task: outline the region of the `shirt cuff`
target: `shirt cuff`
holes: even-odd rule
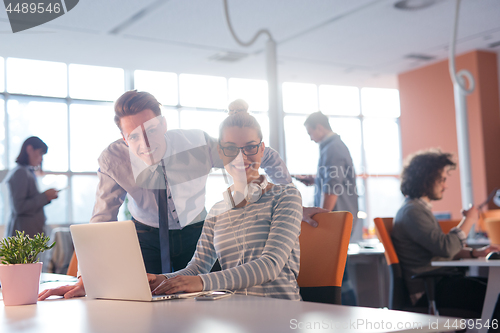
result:
[[[208,274],[199,274],[201,275],[197,275],[201,278],[203,285],[202,291],[207,291],[214,290],[216,289],[211,280]]]

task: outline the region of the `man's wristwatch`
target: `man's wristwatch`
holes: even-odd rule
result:
[[[474,256],[473,252],[474,250],[474,248],[471,248],[470,251],[470,257],[473,258],[477,258],[477,256]]]

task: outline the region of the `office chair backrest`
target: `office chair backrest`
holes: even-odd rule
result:
[[[489,217],[485,219],[485,225],[490,243],[493,244],[500,245],[500,217]]]
[[[392,231],[393,222],[393,218],[374,218],[376,234],[383,245],[385,249],[385,254],[386,260],[388,265],[399,264],[399,260],[395,251],[391,238],[390,234]]]
[[[461,221],[462,220],[440,220],[438,222],[443,232],[443,233],[448,234],[450,230],[458,225]]]
[[[73,252],[73,255],[70,261],[66,275],[74,276],[75,277],[77,276],[78,268],[78,260],[77,262],[76,252]]]
[[[481,212],[479,221],[476,225],[476,231],[479,232],[488,232],[486,227],[485,220],[489,218],[500,218],[500,209],[496,209],[492,210],[488,210],[483,212]]]
[[[335,304],[341,304],[340,290],[346,262],[348,248],[352,226],[353,218],[351,212],[329,212],[315,214],[313,219],[318,222],[318,226],[314,228],[307,223],[303,221],[300,237],[300,270],[297,282],[301,289],[301,293],[303,300]]]
[[[386,260],[390,270],[389,308],[395,310],[402,310],[411,306],[411,302],[409,297],[409,293],[406,287],[403,277],[401,268],[398,257],[396,252],[390,235],[393,227],[393,218],[376,218],[374,219],[377,236],[384,246]]]

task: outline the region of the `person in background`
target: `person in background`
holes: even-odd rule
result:
[[[419,152],[408,157],[403,169],[401,177],[401,192],[406,198],[396,215],[391,236],[401,265],[405,282],[409,292],[412,303],[417,306],[427,307],[428,301],[425,292],[425,286],[422,279],[410,279],[414,275],[434,270],[430,261],[485,257],[490,251],[498,251],[498,246],[489,246],[478,249],[467,247],[465,242],[472,227],[479,219],[478,209],[474,205],[467,210],[462,211],[463,217],[458,226],[450,230],[448,234],[444,234],[431,210],[431,202],[441,200],[447,187],[446,182],[451,170],[457,167],[450,154],[436,149]],[[458,276],[443,277],[435,286],[435,299],[437,307],[457,308],[475,312],[480,319],[486,290],[486,280],[477,278]]]
[[[306,176],[295,176],[295,178],[308,186],[315,185],[315,192],[314,205],[322,208],[328,211],[348,211],[352,213],[353,217],[353,231],[356,227],[358,208],[358,197],[356,187],[356,175],[350,153],[347,147],[341,139],[339,135],[333,132],[327,116],[320,112],[315,112],[308,116],[304,125],[311,140],[319,144],[320,151],[317,172],[315,176],[310,175]],[[342,305],[357,305],[356,295],[348,276],[347,261],[342,284]]]
[[[7,186],[11,212],[6,229],[6,237],[15,235],[16,230],[23,231],[31,237],[44,231],[46,218],[44,212],[44,206],[48,204],[53,200],[58,198],[58,190],[51,188],[42,193],[39,192],[36,178],[35,171],[41,169],[43,157],[48,151],[48,146],[39,138],[34,136],[26,139],[16,160],[17,166],[8,173],[4,182]]]
[[[185,269],[173,273],[161,275],[148,275],[153,294],[167,294],[227,289],[248,295],[300,300],[299,288],[296,281],[299,270],[300,259],[299,236],[301,227],[302,209],[300,192],[291,184],[279,185],[268,183],[264,175],[260,175],[258,170],[263,156],[265,147],[260,126],[254,117],[245,112],[239,112],[226,118],[220,126],[219,145],[218,151],[227,171],[232,177],[234,181],[229,194],[233,200],[227,198],[213,207],[204,225],[194,256]],[[223,270],[216,272],[209,272],[218,257]],[[258,190],[253,192],[252,187]]]
[[[313,227],[317,227],[318,223],[313,219],[313,216],[318,213],[331,211],[330,210],[326,210],[322,208],[315,204],[316,207],[303,207],[303,220]],[[241,99],[236,99],[229,104],[227,109],[228,111],[228,115],[232,115],[240,112],[249,113],[249,104],[245,100]]]

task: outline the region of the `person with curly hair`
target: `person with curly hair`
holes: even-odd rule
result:
[[[402,267],[403,275],[413,305],[426,307],[428,302],[425,292],[425,287],[422,279],[410,279],[414,275],[437,269],[431,266],[431,261],[465,258],[474,258],[486,256],[489,252],[498,250],[497,246],[490,246],[479,249],[466,247],[465,242],[468,234],[474,224],[478,221],[479,213],[475,205],[462,212],[463,217],[460,223],[447,234],[443,233],[436,219],[431,211],[431,202],[441,200],[446,189],[446,180],[450,173],[456,166],[452,154],[441,152],[438,148],[425,151],[421,151],[409,157],[405,163],[401,177],[401,190],[406,199],[396,215],[391,236]],[[444,277],[436,284],[435,295],[437,307],[447,308],[462,309],[480,318],[486,289],[486,281],[462,276]]]

